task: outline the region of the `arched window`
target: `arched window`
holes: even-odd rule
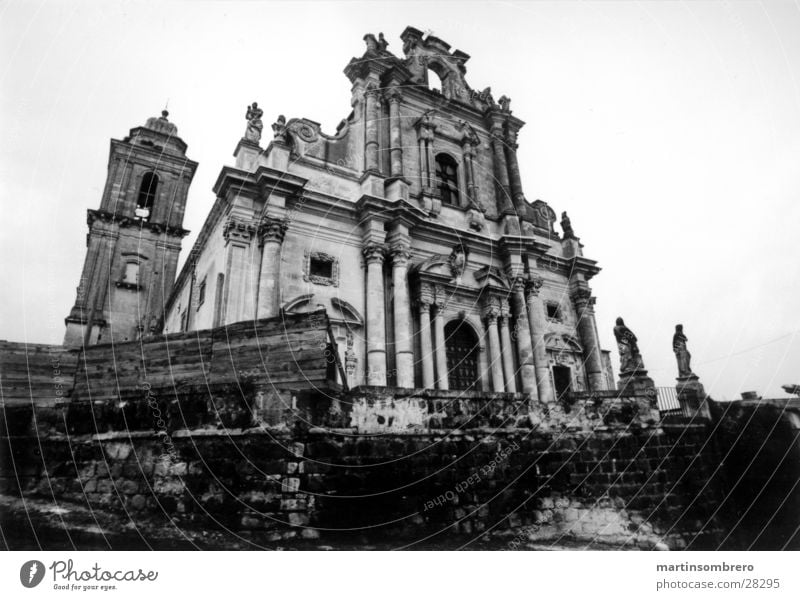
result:
[[[477,336],[471,326],[464,320],[450,321],[445,327],[445,341],[449,389],[454,390],[479,390],[479,344]]]
[[[135,216],[144,220],[148,220],[151,214],[159,181],[158,177],[155,173],[149,172],[142,177],[135,213]]]
[[[442,84],[441,79],[437,73],[433,70],[429,68],[427,71],[427,75],[428,85],[429,89],[433,90],[437,92],[442,93],[443,88]]]
[[[435,173],[438,188],[440,193],[442,204],[459,206],[459,198],[459,193],[457,169],[457,163],[452,157],[446,154],[439,154],[435,156],[436,169]]]

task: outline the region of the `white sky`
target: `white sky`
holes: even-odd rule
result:
[[[800,5],[796,3],[729,2],[425,3],[290,2],[96,3],[74,2],[0,2],[0,195],[3,217],[0,225],[1,339],[60,343],[85,256],[86,208],[98,208],[106,173],[110,137],[120,139],[160,111],[166,103],[192,158],[200,162],[187,205],[185,255],[213,203],[212,184],[244,132],[244,107],[255,99],[264,110],[266,128],[279,113],[318,120],[329,134],[349,111],[350,85],[342,71],[350,58],[364,53],[363,34],[384,32],[394,54],[402,55],[399,35],[407,24],[427,30],[471,55],[466,78],[472,87],[510,96],[514,113],[528,123],[521,133],[519,154],[526,196],[546,200],[559,214],[566,209],[588,255],[604,269],[593,281],[600,338],[618,360],[611,327],[620,315],[639,337],[645,363],[659,386],[675,385],[676,367],[670,344],[675,323],[683,323],[693,357],[692,367],[715,398],[734,398],[747,389],[772,397],[785,396],[779,385],[800,382],[800,244]]]

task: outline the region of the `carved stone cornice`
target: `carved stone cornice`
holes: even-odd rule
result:
[[[233,241],[237,241],[249,243],[254,235],[258,230],[258,226],[253,220],[246,220],[236,217],[230,216],[226,221],[223,227],[223,236],[227,242]]]
[[[362,253],[366,264],[383,264],[386,252],[386,247],[384,244],[372,243],[367,243],[362,249]]]
[[[121,228],[134,227],[140,227],[151,231],[158,234],[163,233],[173,236],[184,237],[191,232],[180,227],[175,227],[167,224],[144,220],[131,217],[118,215],[108,211],[89,209],[87,212],[87,223],[91,231],[93,223],[115,224]]]
[[[266,243],[273,243],[282,244],[284,240],[286,231],[289,223],[284,219],[269,217],[263,217],[258,224],[258,234],[260,246]]]

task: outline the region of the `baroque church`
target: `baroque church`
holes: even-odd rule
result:
[[[312,120],[279,116],[266,133],[256,102],[248,107],[245,134],[236,147],[234,165],[222,167],[214,186],[215,202],[180,272],[178,266],[188,191],[197,167],[166,111],[111,144],[107,180],[99,209],[88,211],[87,253],[75,303],[66,320],[65,346],[72,347],[124,341],[326,309],[346,385],[522,393],[546,403],[569,391],[611,390],[615,388],[608,352],[600,348],[589,282],[601,269],[587,257],[564,212],[557,232],[555,211],[542,200],[527,201],[517,157],[517,141],[524,122],[513,114],[508,96],[495,100],[490,88],[475,90],[466,81],[468,54],[410,26],[402,34],[402,57],[391,53],[383,36],[365,35],[366,51],[343,69],[352,86],[351,113],[328,135]]]

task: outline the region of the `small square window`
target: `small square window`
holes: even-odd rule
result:
[[[551,320],[558,321],[562,320],[561,310],[559,305],[555,303],[546,303],[546,310],[547,318]]]
[[[304,280],[319,285],[338,286],[339,280],[339,262],[334,256],[321,252],[313,252],[306,250],[303,274]]]
[[[333,262],[317,258],[310,258],[309,274],[312,276],[330,279],[332,277],[333,267]]]

